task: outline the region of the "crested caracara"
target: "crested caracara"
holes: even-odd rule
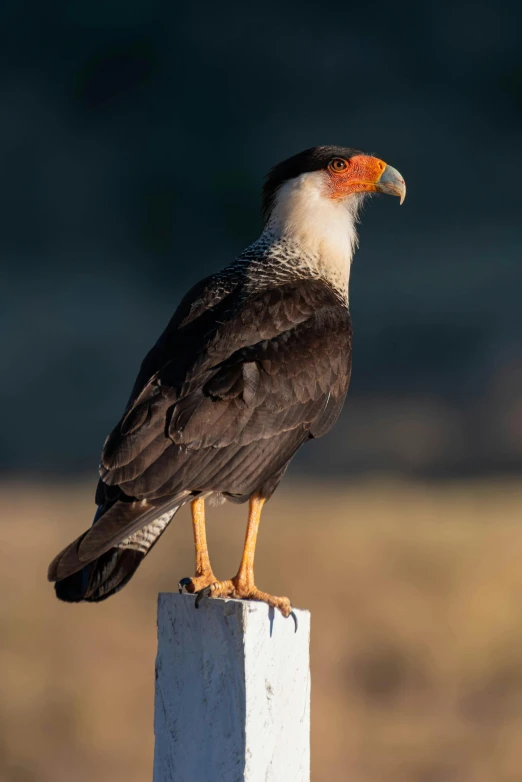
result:
[[[124,587],[183,504],[191,504],[196,557],[195,577],[181,581],[189,592],[215,597],[228,596],[266,601],[287,616],[291,611],[290,599],[261,592],[254,583],[254,551],[262,507],[276,489],[295,453],[303,444],[330,431],[340,412],[348,389],[351,368],[352,330],[348,302],[350,267],[357,240],[356,226],[359,209],[367,193],[380,192],[405,197],[405,182],[400,174],[381,160],[351,148],[327,146],[308,149],[276,165],[268,175],[262,192],[263,232],[226,268],[197,283],[184,297],[162,335],[144,359],[123,416],[104,443],[93,525],[55,557],[48,570],[58,598],[70,602],[103,600]],[[238,572],[231,580],[218,581],[210,564],[205,531],[205,500],[212,496],[250,505],[245,544]]]

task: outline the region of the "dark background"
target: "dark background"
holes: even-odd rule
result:
[[[4,470],[54,474],[95,468],[103,439],[118,418],[141,359],[170,316],[185,288],[228,262],[260,233],[259,192],[263,176],[273,163],[307,146],[332,143],[357,146],[378,155],[403,172],[409,190],[402,210],[395,199],[375,199],[366,210],[351,279],[351,306],[355,327],[354,376],[346,412],[335,434],[299,456],[299,468],[339,473],[378,468],[426,475],[509,470],[522,464],[522,268],[520,252],[522,88],[521,5],[515,2],[420,2],[219,4],[77,2],[59,5],[5,2],[0,11],[1,106],[0,111],[3,382],[0,389],[3,414],[1,464]]]
[[[312,782],[520,782],[522,765],[522,524],[522,230],[522,4],[518,2],[409,2],[189,3],[5,0],[0,5],[0,247],[1,268],[0,621],[0,780],[8,782],[140,782],[151,778],[156,598],[192,572],[193,549],[188,507],[183,510],[122,593],[97,606],[60,604],[45,577],[51,557],[90,525],[101,444],[121,413],[142,357],[158,336],[188,285],[229,262],[260,233],[259,194],[264,174],[276,162],[308,146],[329,143],[362,147],[399,169],[407,181],[408,199],[374,198],[364,212],[351,281],[351,306],[355,329],[353,380],[344,414],[332,433],[301,451],[263,517],[256,558],[257,585],[312,611]],[[238,567],[246,507],[227,504],[208,510],[210,551],[217,578],[227,578]]]

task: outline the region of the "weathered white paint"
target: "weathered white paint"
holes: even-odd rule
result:
[[[193,596],[164,593],[158,597],[158,650],[156,669],[154,782],[310,782],[310,682],[309,657],[310,613],[297,610],[298,628],[294,633],[294,622],[262,603],[236,600],[206,599],[195,609]]]

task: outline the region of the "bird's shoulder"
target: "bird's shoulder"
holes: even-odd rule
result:
[[[210,276],[193,286],[183,298],[159,339],[143,360],[129,403],[133,401],[151,378],[166,367],[170,382],[174,383],[184,377],[194,363],[203,364],[205,356],[212,364],[224,360],[235,351],[266,339],[271,339],[316,316],[319,328],[351,328],[348,310],[336,291],[323,280],[315,278],[302,278],[257,288],[245,269],[238,266]]]
[[[107,439],[102,456],[102,476],[106,483],[120,482],[149,467],[170,444],[190,452],[205,448],[241,447],[295,430],[301,439],[326,432],[337,416],[347,390],[350,372],[351,328],[348,310],[322,280],[297,280],[259,290],[249,290],[247,284],[221,298],[217,304],[200,305],[201,297],[212,302],[207,286],[200,287],[195,297],[182,301],[166,345],[146,372],[143,385],[129,405],[122,419]]]

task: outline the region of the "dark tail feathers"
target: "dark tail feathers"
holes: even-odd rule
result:
[[[55,582],[55,590],[58,598],[67,602],[78,602],[83,601],[98,602],[107,598],[125,586],[134,574],[143,559],[155,545],[181,505],[170,502],[165,506],[152,509],[156,516],[143,526],[139,526],[140,521],[152,515],[150,508],[141,518],[136,516],[135,508],[129,502],[128,506],[131,516],[130,523],[117,534],[111,526],[114,507],[107,509],[101,506],[96,515],[92,528],[84,533],[57,555],[49,567],[48,579]],[[82,557],[82,548],[92,535],[93,529],[99,534],[94,539],[95,544],[91,551],[87,550],[87,556]]]
[[[82,601],[97,602],[104,600],[117,592],[126,585],[134,574],[145,555],[143,552],[131,549],[117,548],[111,548],[97,559],[79,571],[55,583],[56,596],[61,600],[68,602],[78,602]]]

